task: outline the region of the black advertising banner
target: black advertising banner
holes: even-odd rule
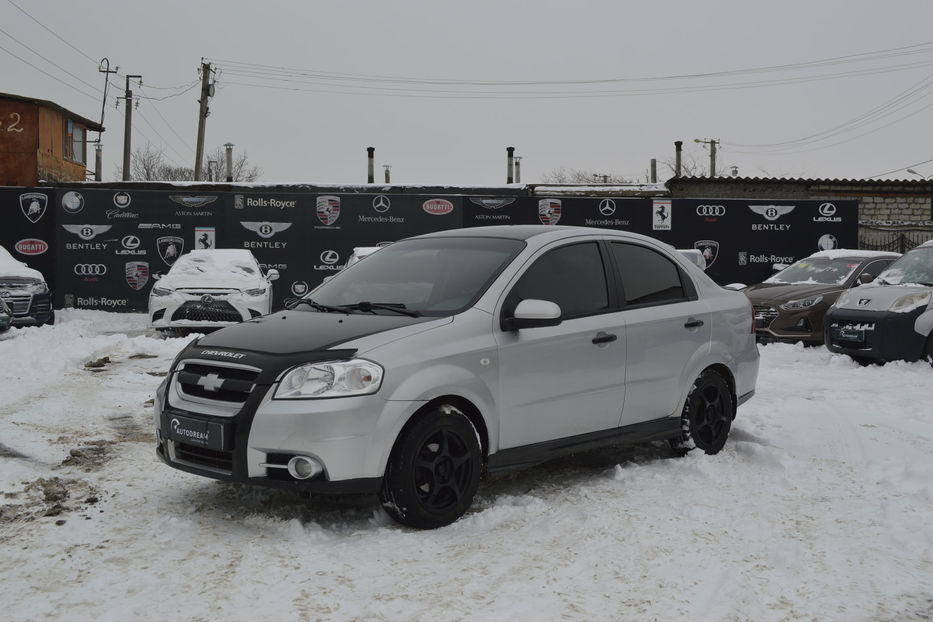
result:
[[[182,189],[167,191],[83,189],[58,189],[53,207],[58,225],[56,233],[58,256],[56,306],[122,311],[146,309],[150,290],[157,275],[167,273],[179,256],[195,248],[214,248],[222,236],[218,228],[224,204],[217,193],[186,192]]]
[[[0,211],[3,215],[0,227],[0,243],[16,260],[25,262],[28,266],[41,272],[53,293],[56,286],[54,236],[54,218],[51,209],[53,191],[42,188],[0,188]]]

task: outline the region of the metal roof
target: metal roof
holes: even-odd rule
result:
[[[106,129],[99,123],[77,114],[51,101],[28,97],[5,93],[0,93],[0,99],[4,99],[31,103],[43,107],[59,111],[63,113],[70,118],[83,124],[90,130],[102,132]]]

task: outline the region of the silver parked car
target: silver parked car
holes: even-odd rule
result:
[[[312,291],[291,310],[251,320],[199,338],[180,353],[155,399],[159,457],[174,468],[217,479],[324,493],[378,493],[388,514],[405,524],[428,529],[452,523],[468,509],[482,475],[532,465],[562,455],[611,443],[668,440],[680,446],[716,453],[724,446],[738,406],[754,394],[759,362],[751,305],[743,293],[722,289],[672,247],[641,235],[588,228],[541,226],[504,226],[448,231],[405,239],[379,251],[379,261],[360,261]]]

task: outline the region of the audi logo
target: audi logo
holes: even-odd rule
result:
[[[820,216],[829,217],[833,216],[836,212],[836,208],[834,204],[826,202],[828,203],[822,203],[819,207],[819,213],[822,215]]]
[[[74,274],[80,276],[101,276],[107,274],[107,267],[103,264],[76,264],[74,267]]]
[[[700,216],[713,217],[725,216],[726,211],[725,207],[721,205],[699,205],[696,209],[696,214]]]
[[[336,251],[330,250],[326,250],[320,254],[320,258],[321,262],[325,264],[330,265],[336,264],[339,260],[339,255]]]

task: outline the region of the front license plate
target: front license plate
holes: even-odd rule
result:
[[[168,436],[173,440],[192,445],[218,450],[224,450],[224,426],[218,423],[178,416],[168,416]]]
[[[836,335],[839,340],[854,342],[864,342],[865,338],[863,330],[857,329],[842,328],[840,329],[836,329]]]

